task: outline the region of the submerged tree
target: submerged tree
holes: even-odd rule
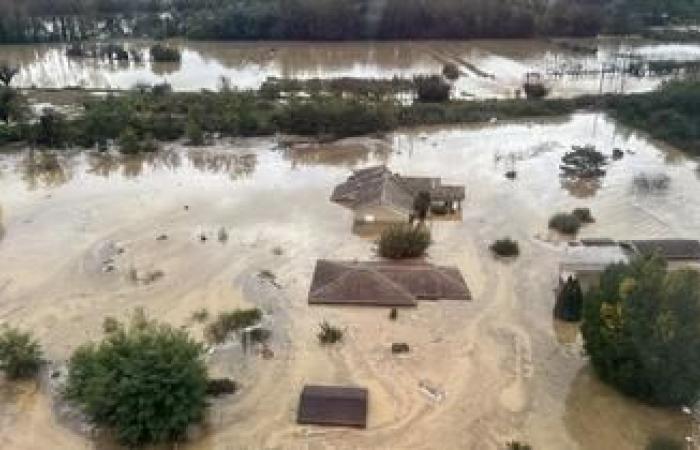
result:
[[[405,224],[397,224],[389,227],[382,232],[377,242],[378,254],[385,258],[395,259],[416,258],[423,256],[425,252],[431,243],[431,235],[429,230],[422,224],[417,225]]]
[[[588,293],[584,302],[582,332],[586,349],[595,370],[602,380],[616,387],[624,393],[654,404],[667,405],[681,405],[694,403],[700,390],[700,273],[690,269],[668,271],[664,260],[656,256],[647,256],[626,264],[611,265],[602,274],[599,286]]]
[[[562,163],[560,167],[562,171],[562,175],[566,177],[585,178],[599,178],[604,176],[606,172],[603,168],[607,163],[607,158],[592,145],[584,146],[572,146],[572,151],[565,154],[562,158]]]
[[[113,428],[121,442],[132,447],[153,443],[177,440],[183,438],[188,425],[201,420],[206,405],[207,373],[203,358],[203,347],[191,339],[185,331],[151,321],[137,313],[128,326],[120,327],[107,335],[102,342],[85,345],[76,350],[69,361],[69,370],[65,393],[66,397],[82,408],[85,414],[98,425]]]
[[[40,368],[42,355],[40,345],[34,339],[30,333],[23,332],[15,328],[5,327],[0,334],[0,370],[4,371],[8,379],[14,379],[27,378],[35,376]]]

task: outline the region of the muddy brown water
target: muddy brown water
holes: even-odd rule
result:
[[[588,368],[575,326],[552,322],[553,295],[563,243],[545,228],[551,213],[589,206],[598,221],[583,228],[581,235],[612,238],[697,237],[700,233],[700,181],[695,173],[696,162],[619,125],[602,114],[585,113],[548,121],[525,121],[473,126],[401,130],[381,140],[353,139],[321,149],[281,150],[274,138],[228,140],[199,150],[171,144],[158,154],[136,159],[71,151],[48,157],[26,152],[0,155],[0,223],[6,232],[0,243],[0,321],[33,330],[44,345],[47,357],[59,366],[80,343],[101,337],[101,322],[106,315],[123,318],[140,305],[153,317],[187,328],[201,339],[203,326],[191,320],[192,312],[206,307],[211,314],[241,306],[260,305],[273,335],[271,360],[243,351],[235,341],[207,356],[213,374],[232,377],[242,384],[241,392],[215,401],[202,428],[181,448],[201,450],[252,448],[436,448],[497,449],[509,438],[529,441],[535,449],[639,450],[651,434],[664,433],[683,438],[690,425],[679,412],[643,406],[600,383]],[[330,191],[354,168],[383,162],[402,174],[441,175],[445,181],[465,184],[468,193],[461,220],[431,222],[435,242],[429,260],[460,267],[475,298],[470,302],[426,302],[411,310],[402,310],[394,323],[383,309],[308,307],[305,298],[316,258],[362,259],[372,257],[372,233],[353,233],[351,213],[329,202]],[[0,449],[112,449],[109,440],[91,440],[79,426],[64,417],[46,388],[0,381]],[[294,422],[300,388],[306,383],[363,385],[371,389],[368,430],[301,427]],[[574,145],[590,144],[610,155],[614,147],[627,151],[623,159],[612,163],[598,189],[582,192],[561,184],[558,167],[562,153]],[[488,243],[507,235],[520,240],[522,255],[514,262],[498,262],[489,254]],[[335,348],[320,348],[315,339],[317,324],[325,319],[347,329],[345,341]],[[646,193],[635,190],[632,179],[639,173],[666,173],[672,181],[664,192]],[[391,342],[409,342],[412,352],[399,358],[390,355]],[[224,244],[215,237],[222,226],[229,232]],[[279,288],[258,274],[270,270]],[[514,182],[503,176],[509,169],[518,171]],[[148,276],[157,270],[165,275],[153,281]]]
[[[15,84],[24,87],[54,87],[81,86],[87,88],[130,88],[139,83],[169,82],[176,90],[218,89],[221,76],[227,77],[233,86],[243,89],[257,88],[267,77],[322,78],[350,77],[373,78],[410,77],[417,74],[439,73],[446,62],[456,62],[463,75],[455,84],[455,96],[466,98],[494,98],[513,97],[522,84],[526,73],[535,71],[545,74],[561,71],[594,71],[589,76],[548,77],[547,83],[552,89],[552,95],[565,97],[589,93],[610,92],[638,92],[656,88],[662,79],[622,77],[618,74],[599,75],[601,68],[624,64],[625,55],[632,53],[646,58],[694,60],[700,59],[700,44],[653,43],[641,40],[608,38],[597,40],[571,40],[567,41],[598,50],[596,54],[581,54],[543,40],[500,40],[320,43],[260,42],[175,42],[182,50],[182,63],[122,63],[65,57],[65,45],[25,45],[0,47],[0,60],[6,60],[22,67]],[[125,46],[146,51],[147,42],[128,41]]]

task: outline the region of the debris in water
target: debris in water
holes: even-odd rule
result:
[[[445,397],[445,393],[440,389],[432,385],[426,380],[421,380],[419,383],[419,389],[427,396],[432,400],[436,402],[442,402]]]
[[[274,248],[273,249],[272,251],[274,255],[279,256],[283,255],[284,254],[284,250],[280,247],[278,246]]]
[[[199,238],[200,242],[204,243],[205,242],[209,239],[207,237],[204,233],[200,233]]]
[[[510,170],[505,173],[505,177],[510,180],[513,180],[517,178],[517,172],[514,170]]]
[[[159,270],[155,270],[147,273],[141,281],[145,284],[147,285],[152,283],[158,280],[163,277],[165,275],[163,271]]]
[[[184,208],[184,210],[188,211],[189,209],[189,205],[185,205]]]
[[[164,241],[168,239],[168,236],[166,234],[162,234],[158,236],[157,236],[156,240],[159,241]]]
[[[393,354],[409,353],[410,349],[409,345],[406,343],[392,343],[391,350]]]
[[[272,272],[270,270],[264,269],[265,270],[261,270],[258,274],[258,277],[262,280],[268,282],[280,290],[281,286],[276,280],[276,275]]]
[[[612,152],[612,159],[616,161],[621,159],[624,157],[624,153],[621,149],[617,148],[614,148]]]

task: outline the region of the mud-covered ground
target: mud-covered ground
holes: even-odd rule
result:
[[[58,368],[81,342],[102,337],[101,322],[108,314],[122,319],[140,305],[153,317],[188,329],[201,339],[203,327],[192,320],[192,312],[205,307],[211,313],[255,305],[266,311],[265,322],[273,331],[271,360],[241,349],[236,340],[207,356],[213,374],[235,378],[243,387],[236,395],[215,400],[205,425],[184,448],[194,450],[266,448],[435,448],[496,449],[511,437],[528,441],[537,449],[639,450],[649,435],[661,432],[682,437],[689,425],[680,413],[647,407],[624,398],[597,381],[588,370],[575,327],[552,321],[553,294],[563,243],[545,228],[550,214],[580,206],[590,207],[598,221],[584,228],[580,235],[615,238],[698,237],[700,230],[697,163],[616,124],[601,114],[579,114],[553,121],[505,123],[483,126],[403,130],[382,140],[354,139],[322,148],[281,149],[273,138],[224,141],[211,148],[189,149],[170,144],[160,153],[140,160],[78,152],[48,156],[26,152],[0,155],[0,321],[33,330]],[[442,176],[445,181],[467,185],[462,221],[434,222],[430,261],[459,266],[475,298],[469,302],[426,302],[390,321],[385,309],[308,307],[306,296],[316,258],[372,258],[372,239],[352,228],[350,212],[329,202],[330,191],[355,167],[384,162],[399,173]],[[92,439],[52,396],[46,384],[0,382],[0,449],[110,449],[108,439]],[[298,396],[305,383],[363,385],[370,389],[369,425],[366,430],[304,427],[294,424]],[[560,156],[572,146],[590,143],[608,155],[617,147],[627,152],[622,160],[612,162],[600,186],[563,185],[559,177]],[[487,250],[491,240],[508,235],[520,240],[522,256],[511,262],[496,261]],[[314,334],[323,318],[348,330],[343,344],[328,348],[319,347]],[[669,175],[671,182],[666,191],[649,193],[635,189],[632,178],[641,173]],[[391,342],[409,342],[412,352],[399,358],[390,353]],[[275,273],[277,286],[258,274],[264,269]],[[217,241],[220,227],[228,230],[228,242]],[[509,182],[504,173],[516,169],[517,179]]]

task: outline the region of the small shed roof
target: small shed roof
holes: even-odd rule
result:
[[[467,300],[471,298],[468,288],[458,268],[438,266],[421,262],[385,262],[381,261],[363,262],[318,260],[316,266],[309,293],[308,303],[313,304],[341,304],[387,306],[415,306],[417,300],[436,300],[440,299],[457,300]]]
[[[310,424],[336,426],[345,426],[366,428],[368,408],[368,392],[367,388],[351,387],[327,386],[308,385],[303,388],[300,399],[297,420],[298,424]]]
[[[617,263],[625,263],[629,261],[629,255],[618,245],[604,245],[592,246],[584,245],[582,246],[568,246],[565,252],[560,265],[560,272],[567,272],[602,271],[609,265]]]

